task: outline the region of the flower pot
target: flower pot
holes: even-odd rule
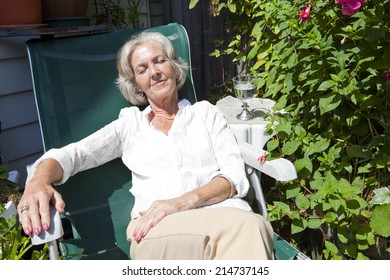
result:
[[[86,14],[88,8],[88,4],[89,0],[42,0],[42,13],[43,19],[63,18],[74,17],[84,17]]]
[[[41,24],[42,22],[41,4],[41,0],[0,0],[0,25],[26,25]]]

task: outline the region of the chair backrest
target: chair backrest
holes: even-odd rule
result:
[[[45,150],[65,145],[83,138],[117,118],[121,108],[131,105],[122,96],[114,84],[117,77],[116,62],[118,50],[131,36],[146,29],[136,29],[84,36],[48,39],[35,39],[27,42],[35,95],[44,146]],[[63,244],[64,254],[71,258],[96,259],[129,259],[129,244],[126,239],[126,228],[130,220],[130,213],[133,203],[133,198],[129,191],[131,184],[131,173],[122,163],[119,158],[100,167],[82,172],[73,177],[64,185],[57,187],[66,202],[66,218],[71,222],[71,230],[65,233]],[[173,44],[177,55],[191,66],[188,36],[183,26],[173,23],[166,25],[147,29],[160,32],[169,38]],[[192,103],[197,101],[191,71],[188,71],[185,85],[179,94],[181,98],[186,98]]]

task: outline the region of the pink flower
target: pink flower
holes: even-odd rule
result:
[[[265,153],[261,155],[260,156],[258,159],[258,160],[261,164],[265,163],[266,159],[266,153]]]
[[[385,81],[388,83],[390,83],[390,69],[384,72]]]
[[[355,14],[366,1],[367,0],[335,0],[336,5],[337,4],[340,4],[342,7],[342,13],[345,15],[351,15]]]
[[[300,18],[301,22],[303,20],[307,20],[307,22],[310,18],[310,12],[312,8],[312,5],[310,4],[306,6],[303,11],[300,12]]]

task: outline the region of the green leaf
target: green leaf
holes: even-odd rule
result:
[[[369,245],[374,245],[376,242],[376,238],[373,232],[368,232],[367,236],[367,240]]]
[[[189,9],[192,9],[196,6],[199,1],[200,0],[190,0],[189,7]]]
[[[296,211],[290,211],[288,214],[289,219],[293,220],[296,219],[300,219],[300,214],[298,210],[294,210]]]
[[[267,151],[272,151],[278,147],[279,145],[279,141],[276,139],[274,139],[267,142]]]
[[[287,64],[287,67],[290,69],[294,67],[298,64],[299,60],[298,61],[298,56],[294,51],[289,57]]]
[[[357,249],[356,245],[352,244],[339,244],[340,251],[344,254],[352,258],[353,259],[355,259],[357,255]]]
[[[369,162],[366,164],[358,167],[358,173],[370,173],[374,168],[373,163],[371,162]]]
[[[340,209],[341,205],[341,199],[340,197],[335,195],[331,195],[329,199],[329,202],[331,206],[331,208],[337,212]]]
[[[287,204],[279,201],[276,201],[275,200],[274,205],[282,211],[282,214],[288,214],[289,211],[290,213],[290,206]]]
[[[330,88],[336,85],[336,83],[332,80],[329,80],[322,82],[319,87],[318,90],[319,91],[326,91]]]
[[[390,213],[390,204],[385,204],[387,205],[382,205],[376,206],[374,210],[373,211],[370,224],[373,230],[379,234],[380,235],[386,238],[390,237],[390,225],[389,221]]]
[[[287,188],[286,193],[286,198],[288,199],[296,197],[300,192],[300,187],[297,185],[291,185]]]
[[[331,223],[337,219],[337,215],[335,213],[331,212],[327,212],[325,215],[325,220],[327,223]]]
[[[313,168],[312,163],[310,159],[311,158],[305,157],[301,159],[297,159],[294,163],[294,165],[297,171],[298,172],[304,169],[311,173]]]
[[[356,215],[360,215],[359,214],[362,208],[364,208],[366,205],[365,201],[361,199],[357,198],[349,200],[346,201],[346,206],[348,210],[352,213]]]
[[[331,111],[335,109],[339,106],[341,102],[341,98],[340,96],[335,94],[336,93],[332,93],[326,96],[327,97],[320,98],[319,103],[320,111],[321,115],[325,114],[327,112]]]
[[[383,154],[378,160],[376,165],[378,169],[379,168],[385,168],[387,167],[390,172],[389,166],[390,168],[390,157],[385,154]]]
[[[306,229],[307,225],[307,221],[306,220],[301,218],[302,219],[295,219],[292,221],[291,228],[291,233],[294,234],[298,233]]]
[[[292,155],[299,147],[301,143],[301,141],[295,140],[294,141],[290,141],[288,142],[284,145],[282,150],[284,154],[288,155]]]
[[[215,51],[209,54],[209,56],[220,57],[221,55],[221,54],[220,50],[218,50],[216,49]]]
[[[273,67],[269,73],[266,83],[267,88],[271,88],[274,86],[273,82],[274,84],[275,76],[276,78],[278,68],[277,67]]]
[[[329,143],[329,139],[324,138],[320,138],[320,139],[312,144],[312,142],[310,145],[308,149],[307,155],[310,155],[315,153],[319,153],[325,150],[329,147],[330,141]]]
[[[372,152],[368,150],[361,146],[355,145],[353,145],[346,148],[347,155],[350,157],[363,158],[369,158],[371,155],[372,157]]]
[[[228,7],[231,13],[235,13],[237,9],[236,3],[233,3],[229,2],[228,5]]]
[[[337,186],[337,190],[339,191],[343,198],[348,199],[350,199],[361,193],[362,191],[361,187],[353,185],[351,185],[349,181],[343,178],[341,178],[338,183]]]
[[[339,238],[340,242],[344,243],[344,244],[348,243],[349,237],[349,232],[344,228],[339,228],[337,232],[338,240]]]
[[[373,191],[375,195],[374,195],[370,201],[370,204],[373,205],[379,205],[390,204],[390,188],[388,187],[383,187]]]
[[[338,253],[338,248],[332,243],[328,241],[325,241],[325,246],[327,250],[331,252],[331,253],[335,255],[336,254]]]
[[[340,82],[341,81],[338,75],[333,74],[329,75],[331,76],[332,80],[336,82]]]
[[[358,252],[356,259],[357,260],[369,260],[369,258],[362,253],[360,252]]]
[[[310,201],[309,200],[304,194],[300,193],[299,193],[296,198],[295,201],[298,208],[298,209],[303,210],[304,210],[308,209],[310,205]]]
[[[251,50],[247,56],[248,61],[249,60],[255,57],[260,47],[260,44],[256,44]]]
[[[264,25],[265,21],[258,21],[254,26],[251,33],[251,36],[258,37],[262,34],[262,30],[264,29]]]
[[[306,128],[304,128],[300,125],[296,125],[294,128],[295,134],[300,137],[303,138],[305,137],[307,133],[305,129]]]
[[[283,84],[279,84],[275,83],[273,84],[269,86],[268,85],[268,90],[267,90],[266,95],[263,96],[265,97],[269,96],[273,96],[278,93],[279,93],[282,88],[283,88]]]
[[[330,172],[327,172],[325,176],[324,185],[324,192],[329,195],[334,194],[337,190],[338,181],[336,177]]]
[[[281,96],[274,106],[273,109],[277,111],[280,110],[284,109],[286,107],[287,101],[287,97],[288,96],[284,95],[282,96]]]
[[[321,218],[313,216],[312,216],[308,218],[308,222],[307,227],[312,229],[316,229],[320,227],[324,222]]]

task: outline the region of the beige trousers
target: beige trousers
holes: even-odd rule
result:
[[[273,259],[273,230],[269,222],[265,220],[262,216],[255,213],[233,208],[202,208],[175,213],[167,216],[153,228],[149,232],[140,242],[134,241],[132,236],[140,218],[131,221],[127,229],[127,237],[131,244],[130,253],[132,259],[137,260],[147,259],[158,260],[188,260],[193,259],[200,260],[223,259],[245,259],[249,260],[258,259]]]

